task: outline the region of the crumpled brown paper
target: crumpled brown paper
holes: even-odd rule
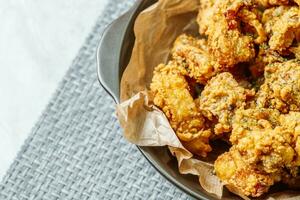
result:
[[[128,100],[117,106],[117,112],[121,125],[124,129],[124,136],[129,141],[140,146],[169,146],[169,149],[173,155],[177,157],[180,173],[185,174],[191,174],[199,176],[200,183],[205,190],[211,193],[213,193],[220,197],[222,196],[222,185],[218,178],[213,173],[213,165],[193,158],[192,153],[185,149],[177,137],[164,114],[161,111],[151,104],[151,97],[146,91],[140,92]]]
[[[121,83],[121,103],[117,107],[117,114],[122,127],[124,128],[124,135],[127,140],[139,146],[169,146],[170,151],[177,159],[180,173],[198,175],[201,186],[208,192],[216,195],[221,199],[223,191],[223,185],[219,179],[213,174],[213,164],[193,158],[193,155],[187,150],[183,146],[172,129],[167,119],[163,113],[153,105],[151,94],[147,92],[153,75],[153,70],[158,64],[167,62],[169,58],[171,48],[177,36],[183,33],[197,34],[198,28],[195,22],[199,6],[199,0],[160,0],[160,1],[142,12],[136,20],[134,30],[136,39],[131,58],[129,63],[123,75]],[[286,192],[274,193],[259,199],[275,200],[284,199],[294,200],[300,199],[300,194],[293,192]],[[240,194],[243,199],[250,199]]]

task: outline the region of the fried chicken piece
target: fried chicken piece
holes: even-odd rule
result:
[[[253,167],[249,165],[243,160],[242,156],[239,151],[232,147],[229,152],[227,152],[218,157],[214,165],[215,170],[216,174],[231,191],[242,194],[248,196],[258,197],[267,192],[272,185],[273,185],[277,178],[276,176],[273,177],[268,174],[258,170]]]
[[[258,54],[255,59],[254,62],[251,63],[249,68],[252,76],[255,78],[259,78],[259,77],[263,76],[265,68],[266,65],[276,62],[284,62],[285,60],[279,53],[273,50],[271,50],[267,44],[263,44],[259,46],[259,50]]]
[[[265,7],[263,8],[268,8],[276,6],[285,6],[292,5],[296,3],[299,7],[300,4],[300,0],[255,0],[256,3],[260,6]]]
[[[290,113],[286,115],[282,115],[280,118],[280,122],[282,126],[286,129],[291,129],[294,133],[294,151],[295,151],[297,155],[296,157],[291,164],[291,165],[288,172],[283,173],[282,178],[283,176],[282,181],[286,184],[291,188],[299,189],[300,185],[300,178],[299,174],[300,170],[299,165],[300,167],[300,112],[290,112]]]
[[[198,21],[200,28],[200,33],[206,35],[208,39],[209,52],[212,56],[214,60],[224,68],[229,68],[241,62],[246,62],[255,57],[254,42],[261,43],[266,39],[265,33],[259,21],[259,17],[256,12],[253,12],[254,4],[251,0],[243,1],[245,0],[217,0],[213,1],[205,0],[201,0],[201,7],[199,12]],[[255,40],[253,37],[243,33],[240,29],[242,22],[252,27],[256,30],[258,36]]]
[[[200,8],[199,13],[197,19],[197,21],[199,25],[199,30],[200,34],[205,34],[208,29],[209,26],[211,22],[211,20],[213,16],[215,11],[214,10],[215,8],[213,7],[216,1],[217,0],[200,0]]]
[[[199,39],[183,34],[178,37],[175,42],[172,51],[172,55],[173,59],[177,62],[180,69],[181,73],[194,79],[198,82],[204,84],[213,76],[217,73],[218,69],[217,63],[211,60],[211,58],[208,54],[206,43],[205,39]]]
[[[268,8],[266,7],[276,6],[283,5],[287,5],[292,1],[290,0],[255,0],[256,3],[258,3],[258,5]]]
[[[267,109],[253,109],[245,110],[241,109],[237,111],[233,121],[233,130],[230,139],[233,145],[229,151],[219,157],[215,163],[215,169],[217,174],[222,181],[235,191],[239,191],[245,195],[250,196],[257,197],[268,191],[269,187],[275,183],[281,181],[286,173],[294,177],[295,177],[295,172],[298,168],[294,159],[298,157],[298,155],[294,149],[295,141],[295,132],[292,128],[288,128],[281,125],[281,115],[277,110]]]
[[[264,24],[265,29],[268,34],[270,38],[269,43],[270,48],[280,52],[284,52],[287,48],[291,46],[299,30],[300,26],[299,10],[298,6],[280,6],[265,10],[262,20]]]
[[[258,107],[271,108],[279,110],[283,113],[287,113],[290,111],[300,111],[300,65],[299,61],[295,60],[291,60],[281,63],[273,63],[268,65],[265,69],[265,80],[264,84],[260,88],[257,94],[257,98],[256,103]]]
[[[293,132],[288,129],[285,129],[281,127],[276,127],[275,129],[265,128],[265,129],[249,131],[245,130],[244,133],[244,137],[240,138],[234,146],[243,156],[244,161],[248,164],[254,166],[255,164],[257,168],[269,174],[281,174],[284,167],[291,167],[293,159],[296,154],[292,146],[293,142]]]
[[[230,141],[233,145],[235,149],[241,153],[245,162],[252,165],[256,164],[257,168],[258,168],[269,174],[274,173],[278,174],[281,173],[282,168],[286,163],[286,167],[293,160],[294,152],[291,144],[293,140],[293,131],[288,130],[280,127],[280,115],[279,111],[271,109],[256,109],[239,109],[236,113],[233,120],[233,129],[230,137]]]
[[[230,138],[230,142],[233,144],[237,144],[240,139],[244,137],[245,137],[246,132],[244,131],[255,131],[264,129],[268,128],[272,129],[278,126],[279,125],[280,113],[279,111],[271,109],[259,108],[261,109],[254,108],[250,108],[252,109],[240,109],[236,110],[233,120],[233,129]]]
[[[189,85],[184,76],[182,75],[175,62],[169,62],[168,65],[161,64],[156,67],[150,88],[154,95],[154,104],[160,108],[165,114],[174,130],[181,141],[183,141],[184,146],[193,153],[204,157],[212,150],[209,144],[209,137],[211,136],[211,132],[205,127],[205,121],[198,108],[199,107],[191,96]]]
[[[282,125],[285,129],[289,129],[293,131],[294,135],[294,142],[295,140],[294,148],[297,153],[298,157],[297,157],[298,159],[294,161],[294,166],[300,166],[300,112],[290,112],[289,114],[285,115],[281,115],[280,119],[281,127]],[[298,174],[296,173],[298,172],[294,173],[294,176]]]
[[[236,109],[244,106],[248,95],[252,95],[250,91],[241,87],[229,72],[224,72],[217,75],[210,80],[205,87],[200,96],[199,101],[200,109],[205,117],[207,118],[215,124],[214,129],[215,134],[217,135],[230,132],[232,128],[232,118]]]

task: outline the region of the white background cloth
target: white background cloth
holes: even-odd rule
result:
[[[97,0],[93,1],[79,0],[0,0],[0,107],[0,179],[2,178],[9,166],[13,160],[37,119],[42,112],[54,91],[58,83],[62,78],[85,39],[85,38],[91,30],[97,18],[109,0]]]

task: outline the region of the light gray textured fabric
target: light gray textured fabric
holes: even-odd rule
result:
[[[145,160],[135,146],[124,140],[114,113],[114,104],[110,98],[99,85],[97,79],[95,58],[96,48],[105,25],[117,17],[129,7],[134,1],[112,0],[108,6],[103,16],[99,18],[95,28],[80,51],[66,75],[59,86],[57,91],[16,158],[0,185],[0,200],[27,200],[38,199],[53,200],[60,199],[64,200],[75,199],[81,200],[88,199],[187,199],[190,198],[168,182],[152,168],[150,164]]]

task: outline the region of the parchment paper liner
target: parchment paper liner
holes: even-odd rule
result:
[[[195,21],[198,12],[199,4],[199,0],[160,0],[160,1],[142,12],[138,17],[135,23],[134,30],[136,39],[131,58],[129,63],[123,75],[121,83],[121,104],[117,105],[117,114],[121,125],[124,129],[124,136],[130,142],[140,146],[168,146],[171,152],[177,159],[180,173],[198,175],[201,186],[208,192],[216,195],[221,199],[223,191],[223,185],[219,179],[213,174],[213,164],[195,159],[191,153],[185,149],[170,126],[169,122],[163,113],[152,104],[152,96],[147,91],[151,82],[154,68],[161,63],[167,63],[172,45],[177,36],[183,33],[197,34],[198,28]],[[270,194],[258,199],[277,200],[285,199],[292,200],[300,199],[299,192],[291,191],[287,191]],[[244,199],[248,198],[231,189],[232,192],[236,193]]]

